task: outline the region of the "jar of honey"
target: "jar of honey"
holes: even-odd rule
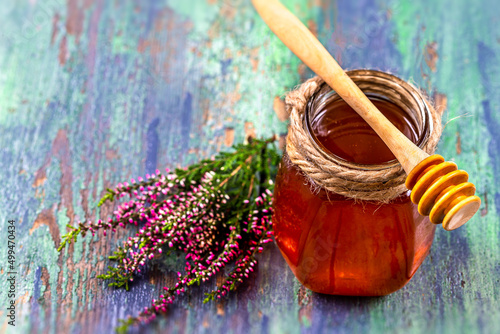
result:
[[[328,181],[328,177],[320,173],[313,173],[292,161],[291,154],[284,153],[279,169],[275,187],[273,224],[276,243],[297,279],[306,287],[316,292],[328,294],[359,296],[378,296],[392,293],[407,284],[430,251],[436,226],[418,213],[417,206],[410,201],[409,194],[403,184],[405,176],[393,154],[365,121],[323,82],[319,79],[313,89],[308,87],[301,121],[308,144],[312,145],[322,160],[320,165],[331,164],[350,171],[356,175],[368,175],[360,182],[361,188],[351,194],[348,182],[337,176],[336,184],[341,191],[331,191],[317,184],[311,174],[319,175]],[[347,73],[375,105],[393,124],[418,146],[433,152],[437,139],[430,145],[429,138],[437,136],[432,131],[440,131],[440,119],[436,120],[435,111],[415,87],[396,77],[383,72],[368,70],[355,70]],[[389,193],[374,187],[375,183],[399,190],[392,198],[381,197],[378,201],[371,199],[372,192]],[[382,175],[381,181],[374,183],[370,175]],[[301,157],[305,162],[317,159],[316,155]],[[307,145],[299,141],[296,146]],[[296,108],[291,102],[290,109]]]

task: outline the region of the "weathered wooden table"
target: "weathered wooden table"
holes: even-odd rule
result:
[[[150,303],[161,287],[174,281],[167,264],[158,264],[153,271],[134,284],[130,292],[109,288],[95,277],[109,265],[106,257],[126,233],[109,238],[84,238],[60,255],[56,250],[67,224],[110,214],[95,207],[105,188],[133,176],[143,175],[157,168],[187,165],[254,134],[260,137],[286,133],[283,93],[313,75],[269,31],[246,0],[173,0],[157,1],[53,0],[8,1],[0,6],[0,237],[1,279],[0,284],[1,330],[10,333],[111,333],[120,318],[135,314]],[[500,115],[500,4],[495,0],[469,1],[374,1],[286,0],[284,4],[300,17],[317,35],[345,69],[372,68],[393,72],[423,88],[444,112],[443,122],[447,124],[438,151],[468,171],[483,202],[480,212],[467,225],[451,233],[439,229],[430,255],[407,287],[385,298],[353,298],[318,295],[301,287],[273,244],[261,255],[258,271],[253,280],[223,302],[202,304],[204,287],[174,305],[168,317],[135,332],[293,333],[344,332],[491,333],[500,331]],[[7,309],[9,299],[7,231],[8,220],[16,220],[16,327],[8,326]]]

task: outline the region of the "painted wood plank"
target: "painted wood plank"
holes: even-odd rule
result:
[[[107,256],[126,233],[109,238],[83,239],[60,255],[55,249],[67,223],[107,216],[112,208],[95,209],[104,188],[130,177],[148,173],[158,168],[182,166],[209,156],[252,133],[260,137],[286,133],[286,125],[277,115],[283,107],[278,97],[312,75],[269,31],[246,1],[206,0],[171,1],[27,0],[0,5],[0,219],[0,237],[7,238],[7,219],[17,220],[17,262],[20,274],[17,284],[18,315],[15,329],[8,327],[5,307],[1,309],[0,331],[11,333],[70,333],[110,332],[120,318],[136,313],[150,302],[162,287],[174,281],[169,267],[177,263],[175,259],[158,263],[127,292],[106,287],[96,276],[106,270]],[[437,231],[431,254],[406,288],[384,298],[357,298],[326,296],[312,293],[300,286],[273,244],[265,250],[255,277],[237,293],[217,304],[201,304],[206,287],[200,288],[173,307],[168,317],[136,332],[228,332],[243,333],[393,332],[492,333],[500,329],[500,176],[500,92],[500,34],[498,18],[499,4],[493,0],[469,1],[370,1],[288,0],[283,3],[311,28],[345,69],[372,68],[389,71],[416,84],[433,97],[437,105],[446,109],[443,121],[447,123],[438,152],[455,161],[470,174],[483,201],[481,214],[456,232]],[[7,305],[6,242],[0,243],[1,258],[0,305]]]

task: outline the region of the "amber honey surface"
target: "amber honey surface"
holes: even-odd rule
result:
[[[323,190],[318,193],[313,193],[299,169],[291,163],[285,154],[282,160],[276,183],[274,202],[275,213],[273,219],[276,241],[283,255],[299,281],[313,291],[329,294],[371,296],[386,295],[403,287],[411,278],[429,252],[434,236],[435,226],[426,218],[419,215],[416,207],[406,194],[388,204],[381,204],[370,202],[355,202],[351,199]],[[314,133],[327,150],[348,161],[363,164],[379,164],[395,158],[385,145],[359,116],[342,101],[335,105],[326,106],[311,123]],[[415,142],[416,138],[411,122],[404,118],[402,111],[396,106],[388,102],[376,100],[374,104],[408,137]]]
[[[321,110],[317,111],[317,116],[311,120],[312,129],[316,137],[327,150],[339,157],[348,161],[360,164],[378,164],[394,160],[394,156],[387,146],[365,121],[345,102],[340,99],[328,104]],[[417,139],[417,135],[415,131],[415,126],[412,122],[398,106],[390,102],[379,99],[371,98],[372,103],[402,132],[415,143]]]

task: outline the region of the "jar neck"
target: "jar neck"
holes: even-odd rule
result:
[[[350,77],[368,97],[387,101],[399,107],[410,122],[414,128],[413,130],[416,135],[415,144],[422,149],[427,143],[433,130],[432,114],[429,106],[424,98],[416,88],[408,83],[390,74],[373,70],[354,70],[346,72]],[[313,121],[320,111],[328,104],[341,99],[339,95],[334,91],[324,82],[309,100],[305,110],[304,125],[306,132],[310,138],[312,143],[324,158],[334,164],[340,165],[348,168],[369,171],[374,171],[400,167],[399,163],[396,159],[378,164],[360,164],[345,159],[334,154],[327,149],[316,136],[312,125]]]

